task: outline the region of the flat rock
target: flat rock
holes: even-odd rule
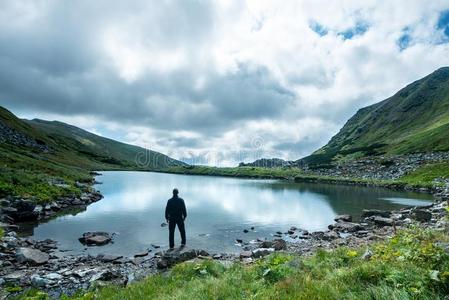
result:
[[[324,233],[321,237],[322,240],[330,241],[333,240],[340,238],[340,234],[339,236],[338,232],[334,231],[326,231],[328,232],[324,232]]]
[[[32,265],[39,265],[44,264],[49,261],[49,256],[48,254],[36,249],[22,247],[17,250],[16,255],[16,260],[20,263],[28,263]]]
[[[104,245],[110,242],[111,242],[112,239],[109,233],[105,232],[87,232],[83,234],[83,235],[79,240],[82,244],[91,245],[98,245],[96,246]]]
[[[147,251],[144,251],[137,253],[133,256],[136,257],[143,257],[148,255],[150,253]]]
[[[97,256],[97,260],[98,259],[103,262],[112,262],[120,259],[124,256],[111,255],[107,254],[101,254]]]
[[[273,248],[259,248],[252,251],[252,253],[253,257],[257,258],[261,257],[266,256],[274,252],[276,250]]]
[[[157,266],[160,270],[171,266],[175,264],[190,260],[201,256],[203,257],[210,256],[206,251],[202,250],[182,248],[178,248],[180,249],[169,250],[162,253],[161,258],[157,263]]]
[[[364,209],[361,216],[362,218],[366,218],[374,216],[378,216],[386,218],[391,216],[391,212],[387,211],[385,211],[374,209]]]
[[[378,216],[374,216],[373,215],[372,220],[376,225],[381,226],[393,226],[394,222],[393,219],[389,218],[386,218]]]
[[[343,232],[356,232],[360,230],[364,230],[365,228],[361,225],[357,223],[347,222],[338,222],[336,223],[328,226],[329,229]]]
[[[252,251],[242,251],[240,254],[240,258],[247,258],[252,257],[253,254]]]
[[[344,214],[340,215],[337,215],[334,219],[334,221],[339,222],[339,221],[348,222],[352,222],[352,216],[348,214]]]

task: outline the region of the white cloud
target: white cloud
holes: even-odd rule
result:
[[[268,1],[254,0],[250,1],[158,1],[152,2],[136,1],[126,5],[98,1],[94,7],[83,1],[69,5],[56,2],[38,5],[15,1],[11,4],[2,4],[0,38],[0,68],[24,71],[13,76],[5,73],[0,95],[10,106],[27,116],[51,116],[103,132],[113,132],[124,140],[181,158],[211,157],[213,163],[230,166],[241,160],[272,156],[293,159],[306,155],[327,141],[357,109],[384,99],[409,83],[422,77],[440,67],[449,65],[449,43],[443,43],[444,32],[435,28],[441,12],[449,8],[446,0],[426,1]],[[26,93],[12,79],[23,82],[43,80],[42,84],[34,83],[32,93]],[[55,58],[37,55],[49,45],[54,47]],[[411,40],[401,50],[397,43],[405,31]],[[58,23],[63,29],[66,24],[75,33],[58,31]],[[324,29],[320,34],[311,29],[312,23]],[[40,105],[30,103],[30,97],[39,97]],[[264,144],[255,150],[253,141]],[[344,32],[350,32],[353,37],[345,39]],[[82,26],[75,26],[82,19]]]

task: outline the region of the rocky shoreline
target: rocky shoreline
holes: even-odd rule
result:
[[[105,254],[93,255],[66,255],[58,247],[57,242],[52,240],[36,241],[30,238],[19,237],[17,231],[22,223],[15,223],[31,219],[44,221],[74,207],[84,208],[88,205],[101,199],[100,193],[85,184],[83,194],[79,197],[65,198],[47,205],[33,205],[28,199],[10,198],[0,200],[2,209],[0,226],[5,230],[5,236],[0,241],[0,299],[5,299],[20,291],[33,287],[46,291],[51,297],[56,298],[63,294],[72,294],[81,289],[86,289],[107,283],[111,283],[123,286],[152,274],[165,271],[175,264],[189,260],[212,259],[228,264],[239,261],[247,265],[266,255],[279,251],[301,255],[311,255],[318,249],[334,249],[341,246],[355,247],[366,246],[367,250],[365,255],[369,256],[369,248],[370,244],[394,235],[396,231],[416,223],[433,228],[448,229],[449,223],[445,217],[449,199],[449,188],[441,189],[435,195],[435,202],[429,206],[404,208],[396,211],[365,210],[359,223],[353,222],[351,215],[336,216],[334,224],[329,225],[328,230],[311,232],[293,227],[274,234],[272,240],[260,239],[255,241],[237,240],[242,249],[241,254],[212,253],[199,249],[184,248],[173,251],[162,251],[152,254],[152,248],[126,257]],[[85,233],[79,241],[88,244],[88,239],[93,237],[94,244],[99,245],[109,242],[112,237],[105,233]]]

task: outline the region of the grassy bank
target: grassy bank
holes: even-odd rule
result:
[[[449,241],[447,234],[433,230],[416,227],[400,232],[390,240],[371,246],[372,255],[370,259],[362,258],[366,248],[353,249],[343,248],[330,252],[322,250],[311,257],[305,258],[294,255],[276,254],[263,259],[252,265],[248,266],[237,263],[227,267],[218,262],[209,260],[183,263],[173,268],[170,273],[147,277],[145,280],[130,285],[124,288],[116,286],[106,286],[63,299],[81,300],[100,299],[279,299],[442,299],[449,294],[449,253],[440,246]],[[46,299],[46,295],[33,290],[18,299]]]
[[[298,182],[320,182],[338,184],[344,184],[382,186],[389,188],[403,188],[407,186],[418,188],[422,187],[427,188],[431,188],[435,186],[434,180],[438,178],[449,178],[449,161],[444,163],[430,164],[424,166],[397,180],[379,180],[356,178],[349,178],[334,176],[323,176],[308,174],[304,173],[301,169],[284,167],[280,168],[246,167],[231,167],[225,168],[202,166],[183,166],[167,168],[163,172],[178,174],[217,176],[248,178],[273,179],[293,179]]]

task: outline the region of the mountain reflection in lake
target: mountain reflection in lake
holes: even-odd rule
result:
[[[59,241],[59,248],[75,253],[84,252],[94,254],[103,253],[130,256],[155,244],[166,247],[168,243],[168,228],[160,226],[164,219],[164,211],[167,199],[171,197],[171,192],[174,187],[178,188],[187,205],[188,215],[186,222],[188,247],[206,249],[211,252],[240,252],[240,247],[234,244],[236,237],[248,241],[258,238],[270,237],[277,231],[285,231],[292,226],[313,231],[326,229],[333,221],[334,215],[348,213],[359,219],[361,210],[366,208],[393,209],[408,205],[426,204],[432,196],[416,193],[391,191],[386,189],[320,184],[299,184],[270,180],[254,180],[218,177],[178,175],[146,172],[104,172],[100,180],[104,184],[95,186],[105,195],[104,199],[89,206],[87,210],[76,215],[62,216],[35,227],[33,238],[38,239],[50,238]],[[100,247],[90,247],[86,250],[77,240],[85,231],[104,231],[117,233],[113,244]],[[176,241],[179,245],[179,233],[177,232]],[[243,230],[252,228],[248,233],[243,233]]]

